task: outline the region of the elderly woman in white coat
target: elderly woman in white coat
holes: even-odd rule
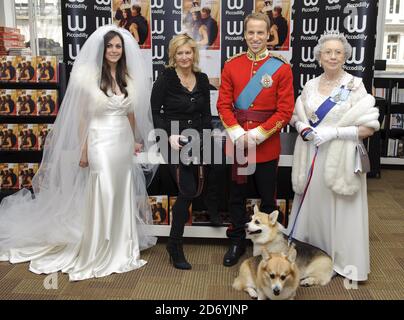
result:
[[[344,71],[343,66],[346,60],[351,56],[352,49],[343,34],[323,34],[314,50],[315,57],[325,72],[306,83],[301,95],[297,98],[294,114],[290,123],[300,132],[295,147],[292,172],[292,183],[295,194],[289,226],[286,232],[299,240],[307,242],[324,250],[333,258],[334,272],[354,281],[366,281],[370,271],[367,190],[366,173],[356,167],[357,147],[361,140],[370,136],[379,129],[378,109],[374,107],[376,101],[366,90],[361,79]],[[309,172],[315,158],[311,180],[308,184]]]

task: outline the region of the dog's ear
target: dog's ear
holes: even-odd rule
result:
[[[257,214],[259,211],[258,205],[256,203],[254,206],[253,212],[254,210],[254,214]]]
[[[280,211],[276,210],[274,211],[269,215],[270,223],[273,227],[277,222],[277,220],[279,213],[279,212]]]
[[[293,263],[295,262],[297,254],[297,252],[294,246],[291,246],[289,249],[287,257],[290,262]]]

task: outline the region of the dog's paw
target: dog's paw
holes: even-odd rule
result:
[[[247,288],[245,289],[250,296],[251,298],[256,299],[258,298],[258,295],[255,289],[251,288]]]
[[[312,286],[316,284],[316,281],[314,277],[308,277],[306,278],[301,280],[300,282],[300,286],[307,287],[308,287]]]

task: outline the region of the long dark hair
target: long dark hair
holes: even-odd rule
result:
[[[113,88],[113,79],[111,74],[111,70],[109,65],[105,58],[105,54],[107,46],[111,39],[117,36],[121,39],[122,45],[122,55],[120,59],[117,64],[116,71],[116,83],[119,87],[120,90],[127,98],[128,94],[126,87],[127,85],[126,76],[128,76],[128,72],[126,62],[126,58],[124,46],[124,40],[122,36],[119,32],[114,31],[110,31],[104,35],[104,46],[103,61],[101,77],[101,82],[100,89],[104,92],[106,96],[108,96],[107,92],[108,88]]]

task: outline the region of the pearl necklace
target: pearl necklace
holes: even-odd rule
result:
[[[323,81],[324,79],[324,84],[329,87],[332,86],[334,86],[338,84],[341,80],[344,75],[344,73],[343,71],[339,77],[338,75],[338,78],[332,80],[328,79],[327,78],[326,74],[324,72],[322,75]]]

